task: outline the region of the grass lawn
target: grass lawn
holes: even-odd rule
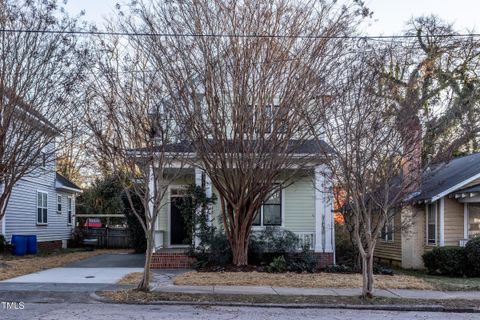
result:
[[[389,305],[393,304],[410,305],[436,305],[445,307],[460,308],[474,308],[478,309],[478,301],[454,299],[456,300],[434,300],[406,299],[375,297],[372,299],[364,299],[354,296],[349,297],[335,296],[301,296],[267,295],[241,295],[219,294],[199,294],[177,293],[145,292],[141,292],[134,290],[121,290],[117,291],[101,292],[97,294],[102,296],[118,303],[142,303],[146,304],[157,301],[175,301],[198,302],[228,302],[251,303],[286,304],[324,304],[328,305],[335,304],[362,305]]]
[[[394,271],[396,274],[408,276],[412,276],[425,281],[433,286],[437,290],[451,291],[472,290],[480,290],[480,278],[453,277],[430,275],[420,270],[406,270],[400,269]]]
[[[95,256],[107,253],[129,252],[129,249],[118,250],[104,249],[100,249],[92,251],[85,251],[85,249],[61,249],[46,253],[40,253],[36,255],[19,256],[5,255],[0,255],[0,280],[4,280],[31,273],[51,268],[60,267],[64,265]]]
[[[286,287],[309,288],[358,288],[362,286],[362,279],[360,274],[313,273],[313,274],[284,273],[280,274],[252,272],[197,272],[193,271],[179,275],[174,279],[174,284],[179,285],[222,285],[227,286],[231,285],[246,286],[267,286]],[[434,285],[422,278],[411,275],[375,275],[375,287],[385,289],[408,289],[431,290],[435,289]]]

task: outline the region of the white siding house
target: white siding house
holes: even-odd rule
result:
[[[67,240],[71,238],[75,212],[75,197],[82,189],[56,172],[56,164],[54,159],[45,162],[45,166],[39,167],[32,173],[20,180],[14,187],[6,209],[6,213],[1,222],[0,232],[5,238],[7,242],[11,241],[12,235],[37,235],[38,248],[47,250],[55,248],[66,247]],[[54,145],[48,147],[53,149]]]

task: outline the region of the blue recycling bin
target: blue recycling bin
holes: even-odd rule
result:
[[[22,235],[12,235],[11,244],[13,245],[13,249],[12,254],[16,256],[22,256],[26,254],[27,245],[26,236]]]
[[[37,254],[37,236],[35,235],[27,235],[26,238],[26,254]]]

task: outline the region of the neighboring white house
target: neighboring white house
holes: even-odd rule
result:
[[[67,240],[71,238],[75,212],[75,196],[82,191],[78,186],[56,172],[55,149],[54,141],[41,150],[43,155],[39,162],[32,171],[20,179],[13,187],[11,195],[7,205],[5,214],[0,223],[0,234],[4,236],[6,241],[10,243],[12,235],[36,235],[39,249],[49,249],[66,247]],[[19,105],[19,111],[23,113],[20,121],[32,121],[34,127],[43,132],[43,125],[55,129],[55,134],[59,134],[58,130],[46,119],[36,111]],[[29,117],[23,117],[26,112]]]
[[[36,235],[39,249],[44,250],[67,247],[67,240],[71,238],[72,230],[74,226],[75,204],[75,197],[82,190],[77,185],[61,175],[55,172],[55,163],[51,162],[46,164],[45,168],[40,169],[40,173],[23,178],[14,186],[11,197],[7,206],[6,213],[1,223],[1,233],[9,243],[13,234],[24,235]]]

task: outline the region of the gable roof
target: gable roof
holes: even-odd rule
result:
[[[36,120],[40,123],[45,127],[50,129],[56,134],[60,134],[60,130],[51,122],[30,104],[12,90],[7,88],[0,85],[0,94],[5,95],[8,99],[12,99],[15,103],[15,107],[17,107],[19,113],[24,113]]]
[[[425,171],[423,175],[419,193],[414,199],[416,202],[432,202],[455,191],[464,187],[480,178],[480,153],[476,153],[470,155],[453,159],[447,162],[440,163],[432,166]]]
[[[73,182],[59,173],[57,171],[56,174],[56,188],[66,190],[72,192],[82,192],[81,188]]]

